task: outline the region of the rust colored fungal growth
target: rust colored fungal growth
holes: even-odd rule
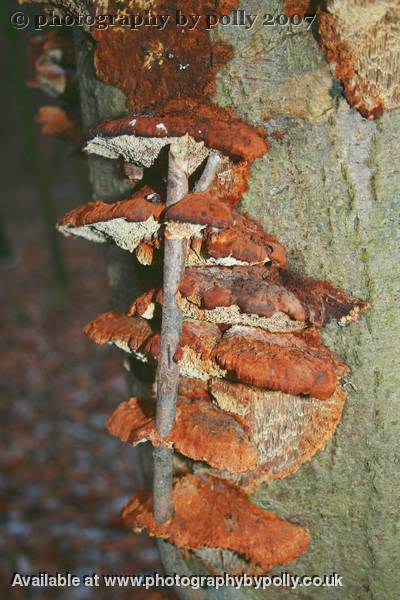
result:
[[[84,328],[84,332],[94,343],[102,345],[108,343],[113,344],[127,352],[138,353],[141,347],[152,334],[151,328],[149,324],[145,319],[138,318],[131,318],[121,313],[113,311],[102,314]]]
[[[228,44],[211,42],[205,27],[204,16],[209,13],[227,14],[239,4],[237,0],[219,2],[209,1],[190,2],[190,12],[201,16],[202,23],[190,30],[186,27],[177,27],[175,23],[176,8],[180,8],[184,13],[186,4],[180,7],[173,1],[163,0],[149,3],[144,7],[140,0],[130,2],[128,7],[123,7],[117,2],[110,0],[107,7],[107,14],[112,15],[117,25],[102,30],[95,29],[92,34],[97,43],[94,59],[94,63],[97,75],[104,83],[117,87],[126,94],[128,106],[131,110],[138,111],[164,102],[168,99],[185,98],[202,98],[215,94],[215,79],[217,71],[232,57],[232,49]],[[152,15],[164,15],[169,17],[167,22],[157,28],[141,26],[132,31],[129,27],[118,27],[118,20],[127,19],[129,15],[142,14],[145,7]]]
[[[271,333],[259,328],[240,326],[232,326],[223,334],[217,325],[188,318],[183,324],[182,333],[175,359],[179,364],[182,376],[207,380],[213,377],[226,377],[257,388],[280,391],[290,394],[311,396],[321,400],[329,399],[337,388],[338,379],[347,373],[347,369],[331,351],[321,345],[317,331],[306,330],[300,334],[286,333]],[[149,359],[158,360],[160,348],[160,334],[152,332],[149,322],[140,317],[130,317],[124,314],[112,312],[104,314],[86,327],[84,332],[97,344],[111,343],[145,361]]]
[[[80,128],[78,120],[71,117],[61,108],[56,106],[42,106],[38,111],[34,120],[38,123],[42,135],[58,137],[78,143],[80,136]]]
[[[234,219],[230,207],[222,201],[215,199],[211,192],[195,192],[187,195],[179,202],[171,206],[166,212],[165,216],[167,223],[167,233],[168,237],[177,239],[199,235],[202,230],[208,226],[221,229],[233,225]]]
[[[30,39],[28,48],[28,52],[34,75],[34,78],[27,82],[30,87],[39,88],[51,96],[57,97],[66,93],[68,86],[74,84],[75,58],[72,38],[73,37],[57,31],[36,36]]]
[[[320,43],[326,50],[327,60],[333,64],[335,76],[342,81],[346,97],[350,105],[356,109],[364,116],[371,118],[379,117],[384,112],[399,109],[400,102],[400,6],[397,0],[385,0],[378,2],[374,0],[330,0],[325,11],[319,13],[319,29]]]
[[[179,395],[184,396],[192,400],[198,399],[205,400],[209,400],[208,386],[208,382],[194,378],[182,377],[181,376],[179,384]]]
[[[338,378],[346,372],[344,365],[340,364],[336,356],[324,347],[311,344],[307,338],[300,335],[270,333],[261,329],[239,326],[234,326],[226,332],[214,351],[213,355],[218,365],[238,381],[246,384],[265,389],[280,391],[296,395],[300,394],[312,396],[321,400],[325,400],[331,397],[336,390]]]
[[[357,320],[360,314],[371,306],[367,302],[351,298],[348,294],[333,287],[332,283],[298,279],[284,271],[280,271],[273,267],[254,267],[212,268],[187,268],[180,285],[178,301],[184,313],[189,317],[219,323],[247,325],[261,327],[273,332],[280,332],[300,330],[309,325],[320,327],[327,322],[335,318],[341,326]]]
[[[312,0],[284,0],[283,8],[284,12],[287,16],[292,17],[296,15],[303,16],[310,13],[311,7],[319,3]]]
[[[232,163],[229,159],[222,162],[219,170],[209,188],[209,192],[215,200],[220,200],[227,204],[232,208],[236,206],[240,200],[244,192],[248,190],[249,164],[247,161],[241,161],[237,163]]]
[[[308,279],[301,279],[297,277],[292,273],[284,271],[280,273],[282,284],[295,294],[303,306],[307,316],[307,320],[310,324],[321,327],[326,323],[332,320],[337,320],[339,325],[344,326],[350,323],[358,320],[361,313],[369,309],[371,306],[369,302],[353,298],[348,294],[342,290],[335,288],[330,281],[319,281]]]
[[[132,303],[127,312],[127,316],[140,316],[146,319],[153,319],[157,305],[162,304],[162,290],[153,288],[148,291],[144,293],[140,296]]]
[[[278,272],[273,268],[257,267],[209,268],[191,268],[187,269],[179,287],[178,301],[185,315],[201,320],[205,320],[216,323],[237,324],[261,327],[273,331],[283,332],[303,329],[306,325],[306,313],[299,299],[289,290],[280,284]]]
[[[315,398],[291,395],[282,392],[262,390],[257,388],[220,379],[215,379],[210,382],[210,393],[220,408],[234,414],[245,424],[250,441],[257,446],[259,459],[257,468],[253,471],[235,477],[226,472],[224,476],[234,480],[248,494],[252,493],[258,485],[264,482],[270,483],[275,480],[291,476],[306,462],[323,449],[332,437],[341,418],[346,396],[338,382],[335,392],[331,397],[323,402]]]
[[[334,288],[331,283],[297,279],[291,274],[272,267],[205,267],[187,268],[179,286],[177,301],[185,316],[194,319],[228,325],[245,325],[262,328],[272,332],[291,332],[299,331],[311,325],[319,328],[331,320],[336,320],[341,327],[358,320],[361,313],[371,307],[368,302],[352,298],[344,291]],[[156,309],[162,302],[162,290],[152,289],[140,296],[133,302],[127,314],[131,316],[138,315],[148,319],[153,319]]]
[[[133,446],[148,441],[153,445],[153,494],[133,496],[124,509],[123,516],[128,527],[164,539],[211,565],[221,562],[234,572],[262,573],[297,559],[306,551],[311,540],[307,531],[249,502],[247,496],[261,483],[288,477],[326,445],[340,421],[345,398],[339,379],[349,371],[334,353],[322,345],[320,327],[333,318],[341,325],[356,320],[370,304],[353,298],[328,282],[303,280],[284,270],[286,261],[284,247],[255,222],[234,210],[246,188],[251,165],[269,150],[265,128],[251,126],[229,109],[212,104],[217,69],[231,59],[232,47],[208,37],[205,14],[227,14],[238,6],[238,0],[196,0],[177,6],[174,0],[36,0],[47,11],[57,6],[57,14],[95,16],[107,14],[105,28],[86,26],[94,41],[94,68],[99,80],[124,92],[131,115],[103,122],[87,134],[85,152],[124,161],[123,170],[132,186],[156,176],[164,184],[158,194],[146,185],[129,198],[110,204],[98,200],[72,210],[57,224],[60,232],[98,242],[111,242],[136,255],[140,263],[150,265],[155,249],[163,248],[163,282],[136,299],[126,314],[112,311],[103,314],[86,326],[85,333],[96,344],[112,344],[157,369],[151,399],[131,398],[117,407],[106,423],[110,433]],[[370,118],[399,107],[399,8],[394,0],[284,1],[284,9],[289,16],[310,14],[318,8],[321,43],[343,84],[349,103]],[[35,78],[30,84],[64,97],[74,82],[74,62],[68,42],[51,33],[32,43],[31,56]],[[37,118],[44,132],[76,139],[73,120],[57,107],[44,107]],[[328,97],[329,75],[327,66],[296,82],[299,92],[309,89],[312,78],[324,80],[318,85]],[[187,6],[200,20],[193,28],[176,26],[176,10]],[[323,97],[324,110],[314,110],[319,116],[333,106],[333,99]],[[173,482],[175,451],[181,477]],[[279,98],[287,97],[293,77]],[[275,140],[281,143],[284,132],[275,132]],[[170,17],[160,27],[161,15]],[[159,26],[146,25],[146,18]]]
[[[284,248],[275,238],[267,234],[256,223],[234,211],[230,212],[228,206],[223,206],[224,202],[210,201],[210,211],[203,220],[212,219],[213,211],[221,208],[221,212],[217,216],[215,222],[221,222],[222,214],[228,220],[233,217],[233,224],[221,229],[207,225],[192,223],[169,223],[167,235],[176,236],[180,239],[184,236],[191,236],[186,257],[186,265],[191,267],[204,266],[214,266],[257,265],[271,262],[276,265],[283,267],[286,261]],[[160,229],[156,227],[156,232],[145,244],[144,250],[152,255],[154,250],[160,247]],[[186,196],[194,201],[197,196],[197,192]]]
[[[210,398],[192,400],[180,395],[177,402],[176,420],[173,429],[163,441],[166,446],[172,446],[183,455],[197,461],[203,461],[217,469],[224,469],[234,473],[238,473],[255,469],[257,465],[257,451],[255,446],[249,442],[243,427],[235,418],[224,411],[212,405]],[[107,422],[108,431],[122,441],[135,445],[148,440],[155,446],[160,446],[161,438],[157,431],[155,421],[155,408],[154,403],[149,404],[137,398],[132,398],[118,406]]]
[[[204,239],[201,243],[195,240],[192,244],[195,254],[204,254],[210,263],[219,264],[228,266],[250,264],[261,264],[271,261],[283,268],[286,261],[284,248],[274,237],[269,235],[258,225],[248,218],[235,212],[233,225],[217,232],[211,229],[206,229],[203,234]],[[198,266],[202,263],[193,257],[191,261],[189,256],[189,265]]]
[[[72,235],[85,238],[91,241],[104,242],[111,240],[120,247],[131,252],[137,250],[141,244],[152,241],[152,246],[146,254],[142,245],[142,255],[137,253],[139,259],[146,264],[151,261],[153,247],[159,246],[158,235],[160,227],[159,220],[165,208],[165,203],[161,202],[159,195],[147,186],[145,186],[130,198],[110,204],[100,201],[88,203],[71,211],[60,220],[56,227],[65,235]]]
[[[225,370],[220,368],[213,358],[213,354],[221,338],[221,332],[217,326],[212,324],[193,320],[186,320],[183,324],[179,346],[174,357],[175,360],[179,363],[181,376],[188,378],[196,378],[205,381],[213,376],[218,377],[222,377],[226,374]],[[124,347],[123,349],[136,355],[143,360],[151,358],[156,361],[159,359],[160,347],[160,333],[153,333],[143,344],[140,348],[134,350]],[[122,319],[130,319],[131,317],[119,314]]]
[[[144,363],[150,359],[155,361],[159,360],[160,346],[160,333],[152,331],[150,324],[147,320],[138,316],[131,317],[123,313],[112,311],[101,315],[85,327],[84,332],[95,344],[112,344],[128,353],[132,354]],[[183,323],[181,339],[175,358],[180,363],[181,376],[190,377],[206,380],[213,376],[220,377],[224,375],[225,371],[219,367],[213,358],[213,352],[216,348],[222,334],[217,326],[203,322],[188,320]]]
[[[222,377],[226,374],[226,370],[222,369],[214,360],[213,354],[221,338],[221,332],[217,326],[212,324],[193,320],[188,320],[183,323],[182,333],[179,346],[174,359],[179,362],[181,374],[186,377],[192,377],[207,380],[211,376]]]
[[[177,138],[188,136],[189,174],[193,172],[213,150],[237,162],[244,161],[250,164],[266,153],[268,146],[264,129],[252,127],[236,116],[232,110],[220,107],[205,101],[201,102],[187,99],[168,102],[163,106],[157,108],[156,116],[138,114],[105,122],[89,132],[85,149],[89,153],[96,153],[109,158],[117,158],[121,155],[124,160],[142,165],[146,167],[151,166],[163,147],[170,144]]]
[[[310,540],[309,532],[250,503],[242,492],[228,483],[212,477],[189,475],[180,479],[175,483],[173,494],[175,513],[171,519],[162,525],[157,524],[152,514],[150,495],[138,495],[131,498],[123,510],[123,518],[126,526],[136,532],[146,530],[150,535],[166,540],[182,549],[218,548],[230,550],[244,556],[249,562],[261,567],[266,571],[270,570],[273,566],[289,564],[307,550]]]

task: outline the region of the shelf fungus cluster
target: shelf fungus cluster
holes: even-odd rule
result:
[[[59,31],[41,34],[31,39],[29,43],[28,52],[33,76],[27,83],[29,87],[38,88],[47,94],[55,103],[41,106],[36,115],[35,120],[39,126],[42,135],[58,137],[73,142],[78,147],[81,139],[76,68],[72,34],[69,30],[60,29]]]
[[[57,225],[62,233],[98,242],[111,242],[136,255],[141,264],[151,265],[156,254],[164,251],[164,281],[132,301],[127,312],[106,312],[87,325],[84,332],[97,344],[113,344],[158,371],[156,385],[146,398],[132,397],[117,407],[106,423],[110,434],[133,446],[146,442],[167,452],[176,452],[175,476],[170,488],[173,513],[162,519],[156,512],[156,494],[140,494],[131,498],[122,513],[127,526],[135,531],[145,530],[151,535],[161,538],[218,566],[208,555],[213,548],[228,554],[233,571],[238,563],[248,572],[266,572],[275,565],[286,565],[306,551],[311,535],[303,528],[255,506],[247,499],[257,485],[292,475],[330,441],[341,418],[345,397],[340,380],[349,371],[339,357],[321,343],[320,330],[327,321],[335,320],[342,326],[356,320],[369,304],[352,298],[329,283],[301,279],[285,269],[285,250],[277,240],[235,209],[246,187],[250,164],[269,149],[264,132],[241,121],[230,111],[206,102],[177,100],[155,111],[106,122],[89,132],[85,151],[133,164],[142,169],[150,169],[165,146],[170,149],[167,190],[151,189],[146,183],[129,198],[112,203],[91,202],[70,212]],[[175,393],[171,384],[164,396],[172,399],[173,417],[169,427],[162,420],[159,372],[165,346],[169,353],[166,373],[171,379],[178,368]],[[165,264],[175,256],[175,264]],[[176,334],[176,346],[170,341]]]
[[[350,105],[365,117],[371,119],[379,117],[386,111],[398,110],[400,103],[400,6],[397,0],[331,0],[323,1],[299,0],[285,0],[283,7],[288,16],[311,14],[317,15],[317,36],[321,46],[325,51],[335,77],[341,80],[346,98]]]

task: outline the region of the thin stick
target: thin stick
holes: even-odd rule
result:
[[[163,285],[163,298],[160,355],[156,377],[157,393],[157,403],[156,424],[158,432],[162,437],[166,437],[170,432],[174,424],[176,411],[176,403],[179,379],[179,366],[173,359],[178,346],[182,327],[182,315],[175,298],[184,270],[187,244],[187,240],[176,240],[166,238],[164,248]],[[154,462],[153,489],[153,510],[156,521],[162,523],[169,519],[173,513],[172,491],[173,475],[173,449],[162,446],[153,450]],[[171,206],[183,198],[188,193],[188,163],[186,153],[182,148],[176,145],[171,145],[169,152],[169,159],[167,197],[166,206]]]
[[[203,192],[209,188],[216,175],[216,173],[222,161],[222,156],[216,152],[212,152],[209,156],[207,162],[203,171],[199,179],[194,187],[194,192]]]
[[[187,240],[177,240],[166,238],[164,249],[163,284],[163,297],[160,354],[156,378],[157,392],[157,403],[156,424],[159,435],[164,438],[168,435],[174,426],[176,411],[176,404],[179,382],[179,365],[174,361],[174,356],[179,344],[182,327],[182,313],[176,302],[176,296],[179,284],[184,274],[187,245]],[[155,519],[162,524],[173,515],[172,487],[173,483],[173,449],[162,445],[153,451],[154,462],[153,485],[153,510]],[[188,192],[188,163],[186,151],[184,146],[171,145],[169,153],[168,185],[167,190],[167,206],[174,204],[183,198]],[[203,173],[196,186],[194,191],[202,191],[208,187],[213,179],[221,160],[219,156],[213,153],[210,156]]]

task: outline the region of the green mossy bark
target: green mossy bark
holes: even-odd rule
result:
[[[352,369],[347,385],[348,397],[343,419],[333,439],[323,451],[290,478],[259,488],[252,499],[259,505],[308,528],[312,537],[312,547],[301,559],[285,568],[274,569],[273,573],[285,571],[301,575],[321,575],[335,572],[343,576],[344,588],[300,588],[293,590],[271,588],[262,592],[246,589],[182,593],[183,598],[244,599],[269,598],[394,599],[398,597],[400,586],[399,492],[400,470],[399,424],[400,420],[398,346],[400,335],[399,297],[400,113],[391,113],[374,122],[364,120],[348,107],[344,99],[327,101],[332,90],[324,89],[326,63],[311,33],[304,27],[262,27],[261,18],[251,31],[236,27],[226,28],[219,35],[233,44],[236,55],[218,77],[218,103],[231,106],[250,122],[265,125],[269,132],[284,132],[283,139],[270,138],[270,152],[253,166],[250,186],[241,203],[241,210],[264,225],[267,231],[275,234],[287,248],[290,268],[317,278],[330,279],[338,286],[373,303],[373,308],[356,323],[344,329],[332,325],[325,330],[324,340]],[[122,93],[96,82],[81,40],[80,46],[83,105],[87,124],[105,117],[124,114],[125,108]],[[94,158],[92,168],[95,195],[112,198],[123,191],[125,185],[112,164]],[[281,3],[249,0],[241,7],[254,14],[281,13]],[[168,544],[161,543],[162,553],[170,571],[182,572],[178,555]],[[298,103],[299,111],[287,106],[287,93],[296,92],[295,81],[306,83]],[[127,264],[125,255],[118,253],[113,263]],[[120,267],[120,283],[127,277],[124,267]]]

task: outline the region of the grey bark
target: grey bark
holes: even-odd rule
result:
[[[305,275],[330,279],[338,286],[373,303],[373,309],[357,323],[343,329],[331,325],[324,332],[325,343],[339,354],[352,370],[344,416],[333,439],[323,451],[291,477],[260,488],[252,499],[257,504],[308,528],[312,537],[312,546],[305,555],[287,567],[274,569],[273,574],[285,571],[300,575],[321,575],[335,572],[343,576],[344,588],[312,588],[253,590],[206,590],[200,594],[206,599],[313,598],[347,599],[351,598],[396,599],[400,588],[399,491],[400,471],[399,423],[400,419],[398,341],[400,336],[399,291],[400,117],[399,112],[387,113],[376,121],[367,121],[350,109],[343,97],[338,100],[330,95],[332,80],[323,55],[312,35],[303,27],[263,27],[260,20],[251,30],[228,26],[219,34],[234,44],[235,56],[218,77],[218,103],[231,106],[252,123],[265,125],[269,132],[284,132],[284,137],[270,138],[270,152],[252,167],[250,186],[239,208],[264,226],[267,231],[276,235],[287,248],[289,267]],[[94,82],[87,69],[82,73],[83,101],[95,103],[94,110],[84,109],[92,120],[121,113],[120,93]],[[249,0],[240,7],[254,14],[281,13],[281,3]],[[180,572],[182,556],[168,544],[162,544],[162,554],[167,570]],[[106,195],[122,184],[103,180],[104,188],[99,182],[98,162],[93,160],[92,171],[98,194]],[[88,99],[85,87],[95,85],[94,98]],[[194,561],[187,568],[201,570],[199,563]]]

